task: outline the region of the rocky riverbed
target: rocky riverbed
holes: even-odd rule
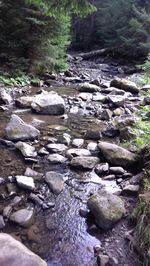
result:
[[[124,75],[127,70],[133,73],[133,69],[118,66],[115,62],[107,64],[104,59],[98,62],[81,61],[81,58],[68,56],[70,63],[70,69],[63,74],[55,75],[45,74],[41,83],[39,87],[15,88],[2,88],[1,98],[0,125],[0,152],[1,156],[0,173],[0,226],[1,232],[8,233],[23,243],[31,250],[42,257],[49,266],[75,266],[79,265],[86,266],[102,265],[137,266],[143,264],[128,241],[129,231],[133,228],[128,219],[135,204],[139,189],[139,184],[141,176],[142,160],[135,150],[128,150],[123,147],[123,142],[133,138],[135,134],[131,127],[135,121],[135,114],[142,101],[146,106],[150,103],[149,98],[143,94],[146,88],[140,88],[134,83],[130,81],[130,76]]]

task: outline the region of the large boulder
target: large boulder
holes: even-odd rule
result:
[[[117,196],[107,192],[103,190],[100,190],[89,198],[87,203],[88,207],[94,216],[96,224],[102,229],[107,230],[111,229],[115,223],[119,221],[122,217],[125,212],[125,209],[123,201]]]
[[[18,116],[14,114],[11,117],[10,121],[7,126],[5,130],[6,132],[6,137],[10,140],[15,140],[13,141],[22,140],[26,140],[38,138],[41,132],[34,127],[26,123]]]
[[[118,166],[128,167],[132,165],[137,162],[139,158],[138,157],[137,155],[115,144],[110,143],[106,142],[100,141],[98,145],[99,148],[101,152],[105,158],[110,164]]]
[[[21,243],[13,238],[13,237],[7,234],[1,233],[0,234],[0,265],[3,266],[19,266],[17,265],[26,266],[47,266],[47,263],[44,261],[38,256],[32,252]]]
[[[58,93],[52,92],[48,92],[50,93],[43,93],[36,96],[33,101],[31,105],[32,109],[36,112],[41,114],[52,115],[60,115],[64,114],[65,110],[65,103],[62,97],[57,94]]]
[[[139,93],[139,90],[136,84],[135,83],[125,79],[116,78],[112,80],[110,84],[111,87],[113,87],[126,91],[130,92],[134,94],[135,93]]]

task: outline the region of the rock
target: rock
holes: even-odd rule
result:
[[[98,266],[107,266],[109,262],[109,256],[101,254],[100,253],[97,257],[97,262]]]
[[[108,109],[103,109],[100,114],[99,117],[99,119],[108,121],[112,118],[113,112]]]
[[[122,89],[122,90],[130,92],[134,94],[139,93],[139,90],[135,83],[125,79],[116,78],[112,80],[110,84],[111,87],[116,87],[114,88]]]
[[[41,87],[43,85],[43,81],[38,79],[33,80],[35,79],[31,80],[31,86],[36,87]]]
[[[144,105],[150,105],[150,96],[145,96],[143,101]]]
[[[82,99],[84,101],[89,101],[93,98],[92,97],[91,93],[87,93],[83,92],[79,94],[78,97]]]
[[[23,97],[18,97],[20,98],[16,99],[16,106],[20,108],[30,108],[31,107],[31,103],[33,102],[34,97],[32,96],[21,96]]]
[[[87,203],[90,210],[93,214],[95,219],[96,224],[102,229],[107,230],[111,229],[114,225],[114,224],[120,220],[125,212],[125,209],[123,201],[117,196],[107,192],[103,190],[100,190],[89,198]]]
[[[37,153],[34,147],[26,143],[20,141],[16,143],[15,146],[18,150],[19,149],[24,157],[36,157],[37,155]]]
[[[121,167],[110,167],[109,169],[110,173],[118,175],[123,175],[126,171]]]
[[[93,80],[89,83],[92,84],[93,84],[99,87],[101,86],[101,82],[100,78],[98,78]]]
[[[21,118],[16,115],[13,114],[11,117],[11,119],[5,130],[6,132],[6,137],[10,140],[15,140],[13,141],[21,140],[25,140],[38,138],[40,135],[40,131],[38,130],[34,127],[24,122]]]
[[[39,119],[33,118],[32,122],[31,123],[32,126],[37,127],[42,124],[46,122],[44,121]]]
[[[87,132],[85,134],[85,139],[100,140],[102,136],[100,131],[98,130],[92,130],[91,129],[87,130]]]
[[[26,266],[47,266],[47,263],[38,256],[32,252],[21,243],[9,235],[8,234],[0,233],[0,247],[1,245],[0,254],[0,265],[3,266],[19,266],[17,265]]]
[[[14,222],[19,225],[25,227],[29,227],[33,224],[34,218],[34,214],[33,210],[24,209],[20,209],[22,210],[19,210],[15,212],[11,215],[9,219],[13,222]]]
[[[110,181],[116,179],[116,176],[113,174],[109,175],[105,176],[104,175],[103,180],[109,180]]]
[[[43,93],[36,96],[33,101],[31,105],[32,109],[36,112],[41,114],[54,115],[60,115],[64,114],[65,110],[65,103],[62,97],[57,94],[58,93],[52,92],[48,92],[50,93]]]
[[[45,180],[48,185],[52,191],[56,194],[60,194],[61,192],[64,188],[64,178],[62,174],[52,171],[48,172],[47,172],[45,176]]]
[[[106,91],[110,90],[111,92],[110,91],[109,95],[117,95],[124,96],[125,95],[125,91],[123,91],[123,90],[112,87],[108,87],[110,88]],[[131,95],[132,95],[132,94],[131,93]]]
[[[5,227],[5,223],[2,215],[0,215],[0,230],[4,228]]]
[[[136,163],[139,159],[137,155],[115,144],[110,143],[106,142],[100,141],[98,145],[99,148],[101,152],[107,161],[112,164],[117,166],[128,167]]]
[[[123,140],[130,140],[136,137],[136,134],[131,127],[127,126],[120,129],[120,139]]]
[[[120,108],[116,108],[113,112],[114,117],[115,116],[119,116],[124,114],[124,109],[122,107],[118,107]]]
[[[32,168],[27,167],[25,172],[24,175],[28,177],[32,177],[34,180],[38,181],[42,180],[43,174],[31,169]]]
[[[74,148],[67,150],[66,155],[66,158],[67,156],[70,160],[71,159],[74,157],[80,156],[80,157],[84,156],[82,157],[87,156],[91,156],[91,152],[90,151],[86,149],[81,149]]]
[[[99,101],[103,103],[105,103],[107,101],[107,97],[104,95],[100,93],[94,93],[93,98],[92,96],[92,101]]]
[[[114,123],[116,126],[117,127],[120,129],[125,127],[126,126],[133,125],[136,121],[135,122],[135,117],[132,115],[124,115],[122,116],[121,116],[117,118],[114,119]]]
[[[96,85],[85,82],[86,83],[84,83],[79,87],[79,91],[82,92],[87,92],[91,93],[95,92],[100,91],[100,87]]]
[[[141,89],[141,90],[146,92],[150,90],[150,84],[148,84],[144,85]]]
[[[108,100],[111,104],[112,102],[114,106],[120,107],[124,106],[125,102],[126,102],[127,98],[126,96],[114,95],[110,95],[108,96]]]
[[[50,154],[47,159],[49,159],[47,160],[53,164],[61,163],[65,163],[67,160],[65,157],[59,154]]]
[[[89,142],[87,146],[87,149],[91,151],[96,151],[98,148],[97,143],[93,142]]]
[[[82,155],[81,157],[79,156],[77,157],[75,157],[71,160],[70,165],[75,168],[82,169],[87,169],[89,170],[94,168],[95,166],[99,161],[100,160],[96,157],[90,156],[85,157],[87,156],[83,157]]]
[[[51,151],[52,152],[56,153],[60,153],[64,152],[67,148],[67,146],[63,144],[59,144],[55,143],[57,144],[53,143],[55,144],[51,143],[53,144],[48,144],[47,147],[47,149]]]
[[[140,173],[136,175],[131,177],[129,181],[131,185],[139,185],[142,179],[143,179],[144,174],[145,173],[141,172]]]
[[[10,216],[13,209],[12,205],[13,204],[9,205],[5,207],[4,206],[3,213],[3,217],[8,219]]]
[[[139,189],[139,185],[134,185],[128,184],[130,185],[127,185],[123,188],[122,193],[122,195],[131,196],[137,196],[138,194]]]
[[[98,164],[95,169],[95,171],[97,175],[101,175],[105,174],[109,172],[109,164],[107,163],[100,163],[102,164]]]
[[[26,189],[33,190],[35,189],[35,186],[34,181],[32,177],[25,176],[21,176],[19,175],[17,176],[16,177],[16,181],[18,185],[19,186]]]
[[[118,130],[117,128],[113,126],[109,126],[106,130],[102,131],[102,135],[104,135],[106,137],[113,137],[111,138],[118,137],[120,134],[119,128]]]
[[[13,99],[12,99],[11,95],[4,90],[3,89],[0,93],[0,105],[1,103],[4,104],[8,104],[8,105],[12,103]]]
[[[73,146],[78,148],[82,147],[84,143],[84,139],[80,139],[78,138],[79,139],[74,139],[72,142],[72,144]]]
[[[47,155],[49,155],[49,153],[45,147],[41,148],[38,152],[38,154],[42,156]]]

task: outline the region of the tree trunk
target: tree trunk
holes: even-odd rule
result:
[[[97,50],[85,53],[81,53],[78,55],[84,59],[84,60],[88,60],[88,59],[97,57],[103,55],[105,55],[114,51],[116,48],[106,48],[98,50]]]

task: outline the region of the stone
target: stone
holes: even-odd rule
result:
[[[141,89],[141,90],[146,92],[150,90],[150,84],[148,84],[144,85]]]
[[[99,119],[108,121],[112,118],[113,112],[111,110],[107,109],[103,109],[100,113],[99,115]]]
[[[127,185],[123,188],[122,193],[122,195],[131,196],[137,196],[138,194],[139,189],[139,185],[134,185],[128,184],[130,185]]]
[[[95,171],[97,175],[101,175],[105,174],[109,172],[109,164],[107,163],[100,163],[102,164],[98,164],[95,168]]]
[[[89,142],[87,146],[87,149],[91,151],[96,151],[98,148],[97,143],[93,142]]]
[[[49,153],[45,147],[41,148],[38,152],[38,154],[42,156],[47,155],[49,155]]]
[[[121,107],[116,108],[113,112],[114,117],[115,116],[119,116],[124,114],[124,109]]]
[[[102,79],[98,78],[93,80],[89,83],[92,84],[93,84],[100,87],[101,85],[101,80]]]
[[[93,98],[92,97],[91,93],[87,93],[83,92],[79,94],[78,97],[82,99],[84,101],[89,101]]]
[[[125,79],[116,78],[112,80],[110,84],[111,87],[114,87],[125,91],[130,92],[134,94],[139,93],[139,89],[135,83]]]
[[[4,228],[6,224],[5,225],[4,219],[2,215],[0,215],[0,230]]]
[[[25,227],[29,227],[33,224],[34,218],[34,214],[33,210],[23,209],[21,209],[17,211],[12,214],[11,214],[9,219],[13,222],[21,226]]]
[[[7,126],[5,130],[7,139],[15,141],[22,140],[26,140],[35,139],[39,137],[41,132],[34,127],[26,123],[18,116],[14,114],[11,117],[10,121]]]
[[[110,167],[109,169],[110,173],[118,175],[116,174],[120,175],[123,175],[126,171],[121,167]]]
[[[37,153],[34,147],[24,142],[19,141],[19,142],[16,143],[15,146],[18,150],[19,149],[24,157],[36,157],[37,155]]]
[[[12,103],[13,99],[12,99],[11,95],[4,90],[1,90],[0,95],[0,105],[1,103],[4,104],[8,104],[8,105]]]
[[[127,97],[126,96],[116,95],[109,95],[107,99],[109,99],[107,100],[115,106],[119,107],[123,107],[127,99]]]
[[[31,251],[21,243],[8,234],[0,233],[0,247],[1,245],[0,254],[0,265],[3,266],[19,266],[17,265],[26,266],[47,266],[47,263],[34,253]]]
[[[127,126],[126,126],[122,128],[120,128],[120,139],[123,140],[130,140],[136,137],[136,133],[135,132],[131,127]]]
[[[100,93],[94,93],[93,98],[92,96],[92,101],[98,101],[104,103],[107,101],[107,97],[104,95]]]
[[[55,194],[59,194],[63,191],[64,187],[64,178],[62,174],[52,171],[48,172],[45,175],[45,180],[49,187]]]
[[[68,159],[63,156],[59,154],[50,154],[47,158],[48,161],[53,164],[64,163],[67,161],[67,160]]]
[[[150,96],[145,96],[143,101],[144,105],[150,105]]]
[[[117,137],[121,134],[120,133],[119,129],[117,129],[117,128],[113,126],[109,126],[106,130],[102,131],[102,135],[106,137],[112,138]]]
[[[43,174],[36,171],[28,167],[27,167],[25,172],[24,175],[24,176],[31,177],[35,180],[37,181],[41,181],[43,176]]]
[[[103,180],[106,180],[111,181],[116,179],[116,176],[114,174],[110,174],[110,175],[105,176],[104,175]]]
[[[33,103],[34,96],[22,96],[16,99],[16,106],[20,108],[30,108],[31,106],[32,101]]]
[[[57,94],[58,93],[52,92],[48,92],[50,93],[43,93],[36,96],[33,101],[31,105],[32,109],[33,110],[38,113],[48,115],[60,115],[64,114],[65,110],[65,103],[62,97]]]
[[[94,216],[96,224],[102,229],[104,230],[108,230],[112,228],[116,222],[118,222],[122,217],[125,213],[125,211],[124,202],[117,196],[107,192],[103,190],[101,190],[94,194],[89,198],[87,203],[88,207]]]
[[[107,266],[109,262],[109,256],[107,255],[99,254],[97,257],[97,262],[98,266]]]
[[[91,93],[95,92],[100,91],[100,87],[96,85],[85,82],[86,83],[84,83],[79,87],[79,91],[82,92],[87,92]]]
[[[77,147],[75,148],[79,148],[82,147],[84,143],[84,139],[77,138],[79,139],[74,139],[72,142],[72,146]]]
[[[90,129],[86,131],[88,132],[85,133],[85,139],[100,140],[102,136],[100,131],[98,130],[94,130]]]
[[[123,148],[115,144],[110,143],[102,141],[100,141],[98,145],[99,148],[101,152],[107,161],[113,165],[117,166],[121,166],[126,168],[138,162],[139,158],[136,154],[132,153],[126,149]]]
[[[34,179],[31,177],[26,176],[22,176],[18,175],[17,177],[16,175],[16,181],[18,185],[19,186],[26,189],[33,190],[35,189]]]
[[[83,169],[87,169],[89,170],[94,168],[97,163],[99,163],[99,158],[91,156],[83,157],[82,155],[81,157],[79,156],[77,157],[75,157],[71,160],[70,165],[74,168]]]
[[[49,144],[46,146],[48,150],[50,150],[52,152],[57,153],[61,153],[65,151],[66,151],[67,147],[66,145],[57,143],[55,144],[56,143],[52,144],[54,143],[50,144]]]
[[[86,156],[91,156],[91,152],[87,149],[83,149],[73,148],[68,150],[67,149],[66,156],[67,158],[72,159],[74,157],[81,156],[79,157]]]

